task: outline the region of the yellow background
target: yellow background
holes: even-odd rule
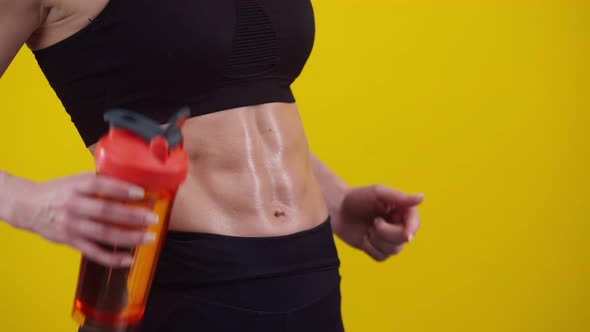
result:
[[[381,182],[405,191],[427,193],[422,212],[423,226],[416,239],[400,256],[380,265],[339,242],[343,279],[343,312],[348,331],[588,331],[590,327],[590,198],[590,133],[590,2],[585,0],[489,1],[434,1],[418,0],[322,1],[314,1],[318,28],[316,46],[305,72],[294,86],[313,149],[339,174],[353,185]],[[29,50],[23,50],[0,82],[0,168],[27,178],[46,179],[92,169],[92,162],[59,103],[39,71]],[[0,224],[0,332],[71,331],[75,328],[69,317],[79,258],[76,252]]]

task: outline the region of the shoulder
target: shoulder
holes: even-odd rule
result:
[[[33,12],[37,10],[41,10],[44,6],[52,6],[50,5],[57,0],[0,0],[0,13],[19,12]]]
[[[0,16],[3,21],[15,21],[23,23],[33,23],[41,24],[43,18],[56,0],[0,0]]]

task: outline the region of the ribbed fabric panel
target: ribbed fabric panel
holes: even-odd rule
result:
[[[265,73],[274,68],[279,60],[279,56],[278,37],[271,20],[265,12],[261,5],[255,0],[236,0],[236,18],[235,33],[232,51],[225,69],[224,77],[233,78],[239,78],[254,77]]]

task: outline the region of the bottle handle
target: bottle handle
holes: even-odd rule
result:
[[[190,109],[187,107],[183,107],[169,119],[167,128],[164,130],[163,135],[166,140],[167,140],[169,149],[171,149],[181,144],[182,144],[182,136],[181,129],[184,123],[190,116]]]

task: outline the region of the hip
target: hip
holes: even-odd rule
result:
[[[223,332],[228,331],[286,332],[305,331],[332,332],[343,331],[340,307],[340,289],[339,260],[334,242],[329,218],[321,224],[311,229],[284,236],[257,238],[236,237],[210,234],[171,231],[167,239],[153,284],[142,324],[141,332],[181,332],[196,330]]]

